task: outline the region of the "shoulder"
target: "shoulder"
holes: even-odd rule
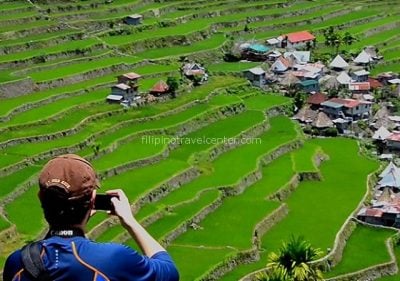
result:
[[[13,252],[6,260],[3,271],[3,280],[5,281],[12,280],[15,275],[23,268],[21,258],[21,250],[16,250],[18,251]]]
[[[143,256],[133,249],[129,247],[122,244],[114,243],[101,243],[89,240],[87,240],[77,244],[77,251],[80,255],[84,256],[89,259],[93,259],[98,261],[107,259],[108,261],[111,260],[117,264],[123,264],[129,262],[131,265],[133,261],[134,262],[139,263],[143,261]],[[93,253],[102,253],[102,256],[93,255]]]

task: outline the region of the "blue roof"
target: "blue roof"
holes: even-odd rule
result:
[[[303,81],[298,82],[301,84],[301,85],[307,87],[305,86],[316,85],[318,84],[318,81],[314,80],[305,80]]]
[[[327,107],[336,108],[340,108],[344,106],[341,104],[330,101],[326,101],[320,104]]]
[[[264,53],[270,50],[271,49],[265,46],[266,45],[258,44],[252,44],[249,46],[249,50],[250,49],[257,52]]]

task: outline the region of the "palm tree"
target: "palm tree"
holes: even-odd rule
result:
[[[293,279],[288,276],[287,272],[286,272],[283,270],[275,270],[267,274],[265,273],[260,273],[256,275],[256,279],[259,281],[292,281]]]
[[[258,279],[269,281],[273,280],[288,281],[286,280],[295,281],[318,281],[323,280],[322,272],[318,269],[312,266],[311,262],[318,258],[322,253],[319,249],[315,249],[302,237],[297,237],[292,236],[289,242],[284,242],[278,253],[271,253],[269,256],[269,263],[267,264],[267,268],[271,273],[271,278],[277,276],[283,277],[280,279]]]

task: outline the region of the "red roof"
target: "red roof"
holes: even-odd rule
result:
[[[329,100],[329,101],[340,104],[344,105],[345,107],[352,108],[358,106],[360,103],[360,101],[352,99],[351,99],[333,98]]]
[[[138,74],[133,72],[129,72],[131,73],[126,73],[121,76],[123,76],[129,79],[136,79],[141,77],[142,76]]]
[[[290,62],[285,58],[281,56],[281,57],[278,58],[279,61],[280,59],[280,61],[285,67],[289,68],[290,66]]]
[[[370,83],[370,88],[372,89],[376,89],[384,86],[383,85],[383,84],[376,79],[372,78],[368,78],[368,82]]]
[[[399,142],[400,140],[400,133],[392,133],[388,138],[387,136],[387,140],[396,141],[394,142]]]
[[[370,83],[368,82],[356,82],[354,83],[350,83],[349,85],[349,89],[353,91],[366,91],[370,90]]]
[[[294,43],[309,41],[311,41],[315,39],[315,36],[310,33],[311,32],[305,31],[300,31],[302,32],[297,32],[286,34],[287,37],[289,42]]]
[[[380,217],[382,217],[383,213],[383,211],[378,209],[366,209],[365,214],[365,216]]]
[[[151,92],[164,93],[168,91],[169,90],[169,86],[163,81],[161,80],[155,84],[151,90]]]
[[[313,95],[312,95],[307,99],[307,103],[309,104],[320,105],[320,104],[328,99],[326,95],[322,93],[317,93]]]

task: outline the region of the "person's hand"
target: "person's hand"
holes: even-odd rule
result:
[[[114,195],[116,196],[111,198],[111,201],[114,207],[114,212],[112,212],[120,218],[122,224],[125,225],[130,222],[134,219],[129,201],[127,197],[124,192],[120,189],[115,189],[117,190],[110,190],[105,193],[109,194]]]

